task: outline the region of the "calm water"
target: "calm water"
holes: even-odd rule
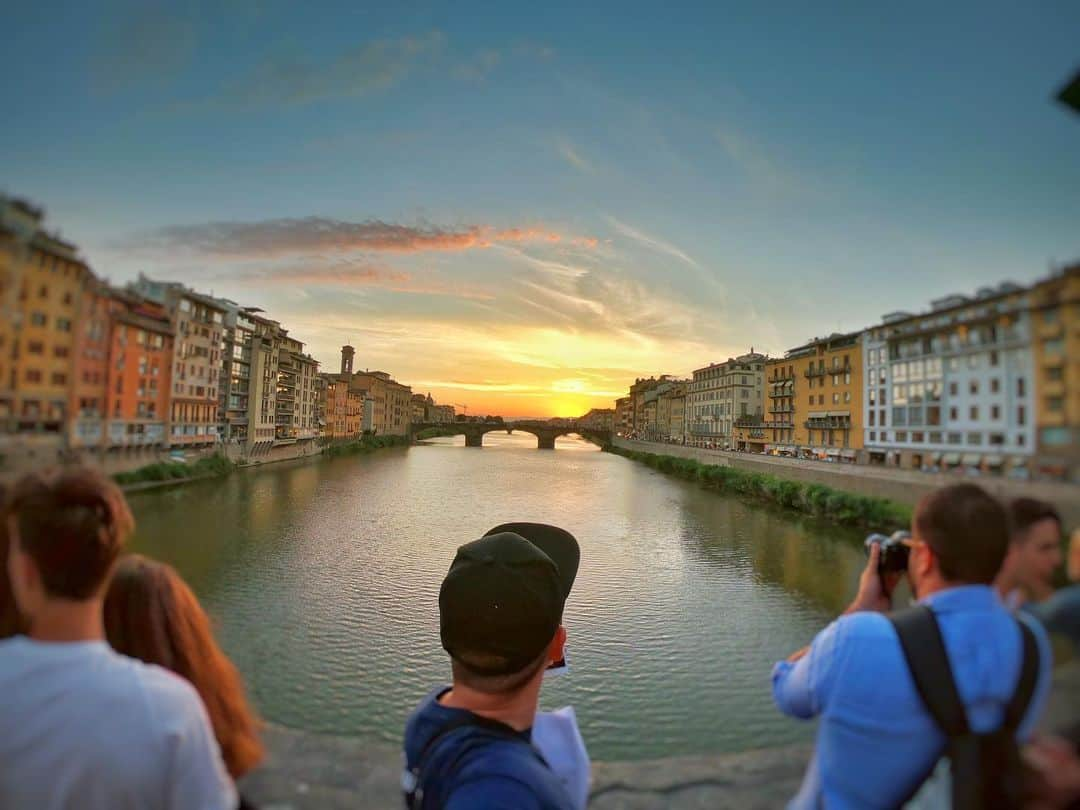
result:
[[[266,717],[288,726],[397,743],[407,712],[429,688],[448,679],[449,666],[438,641],[437,590],[457,546],[508,520],[550,521],[572,530],[582,545],[582,566],[566,611],[571,671],[545,684],[544,706],[575,705],[591,753],[602,760],[760,748],[809,738],[811,728],[780,717],[770,702],[769,675],[773,662],[801,645],[842,608],[854,585],[862,559],[856,536],[707,492],[571,438],[560,439],[556,451],[538,452],[532,436],[488,434],[484,449],[464,448],[462,436],[423,446],[313,463],[278,465],[217,481],[133,496],[139,525],[135,549],[176,564],[218,621],[222,641],[245,675],[254,699]]]

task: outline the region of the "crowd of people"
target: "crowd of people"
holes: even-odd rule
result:
[[[886,552],[874,543],[849,610],[772,671],[772,693],[780,711],[797,718],[820,717],[816,749],[792,808],[993,807],[1068,808],[1080,803],[1079,729],[1064,728],[1058,737],[1035,734],[1051,685],[1051,635],[1080,641],[1080,584],[1054,591],[1054,578],[1061,561],[1062,522],[1051,506],[1025,498],[1003,504],[974,484],[957,484],[928,495],[917,506],[910,531]],[[135,524],[121,491],[105,476],[87,468],[64,468],[25,476],[3,495],[0,519],[0,713],[0,808],[206,808],[251,807],[236,782],[264,757],[259,718],[246,698],[241,676],[214,640],[211,622],[192,592],[172,567],[123,550]],[[581,810],[589,799],[589,759],[572,710],[538,711],[545,675],[566,668],[564,610],[578,571],[581,550],[570,532],[544,524],[512,522],[458,548],[439,592],[440,637],[450,660],[451,683],[426,695],[405,725],[402,788],[406,808]],[[904,576],[917,602],[913,608],[893,610],[893,593]],[[1071,578],[1080,580],[1080,531],[1074,536],[1068,564]]]

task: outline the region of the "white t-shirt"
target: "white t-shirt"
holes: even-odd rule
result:
[[[45,810],[134,810],[141,807],[150,810],[234,810],[239,800],[225,768],[204,707],[192,685],[169,671],[116,654],[105,642],[43,643],[20,636],[0,641],[0,807]]]

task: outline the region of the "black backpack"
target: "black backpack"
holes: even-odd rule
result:
[[[947,738],[944,754],[950,760],[952,783],[952,810],[973,810],[984,808],[992,810],[1012,810],[1023,806],[1023,771],[1016,735],[1032,697],[1038,673],[1038,651],[1034,635],[1024,622],[1018,621],[1023,641],[1023,663],[1016,691],[1005,711],[1004,721],[997,730],[981,734],[972,732],[968,724],[965,709],[957,691],[936,617],[928,606],[919,606],[888,616],[895,627],[917,689],[928,711]]]
[[[402,780],[403,797],[406,810],[420,810],[424,809],[425,789],[433,777],[428,766],[432,755],[439,745],[447,741],[457,732],[466,728],[479,728],[487,732],[482,739],[476,738],[459,747],[443,773],[452,773],[461,768],[469,754],[480,749],[493,742],[503,741],[526,747],[546,768],[550,767],[538,750],[528,741],[510,727],[500,722],[470,713],[462,713],[445,726],[427,742],[421,751],[413,768],[405,770]]]

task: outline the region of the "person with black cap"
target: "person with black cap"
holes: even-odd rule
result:
[[[495,527],[482,538],[460,547],[442,584],[439,596],[441,641],[451,660],[453,685],[434,690],[420,704],[407,722],[404,741],[405,767],[402,784],[407,807],[460,809],[519,808],[523,810],[572,810],[576,804],[531,740],[544,669],[563,660],[566,631],[562,624],[563,609],[577,573],[580,556],[577,540],[567,531],[546,524],[514,523]]]

